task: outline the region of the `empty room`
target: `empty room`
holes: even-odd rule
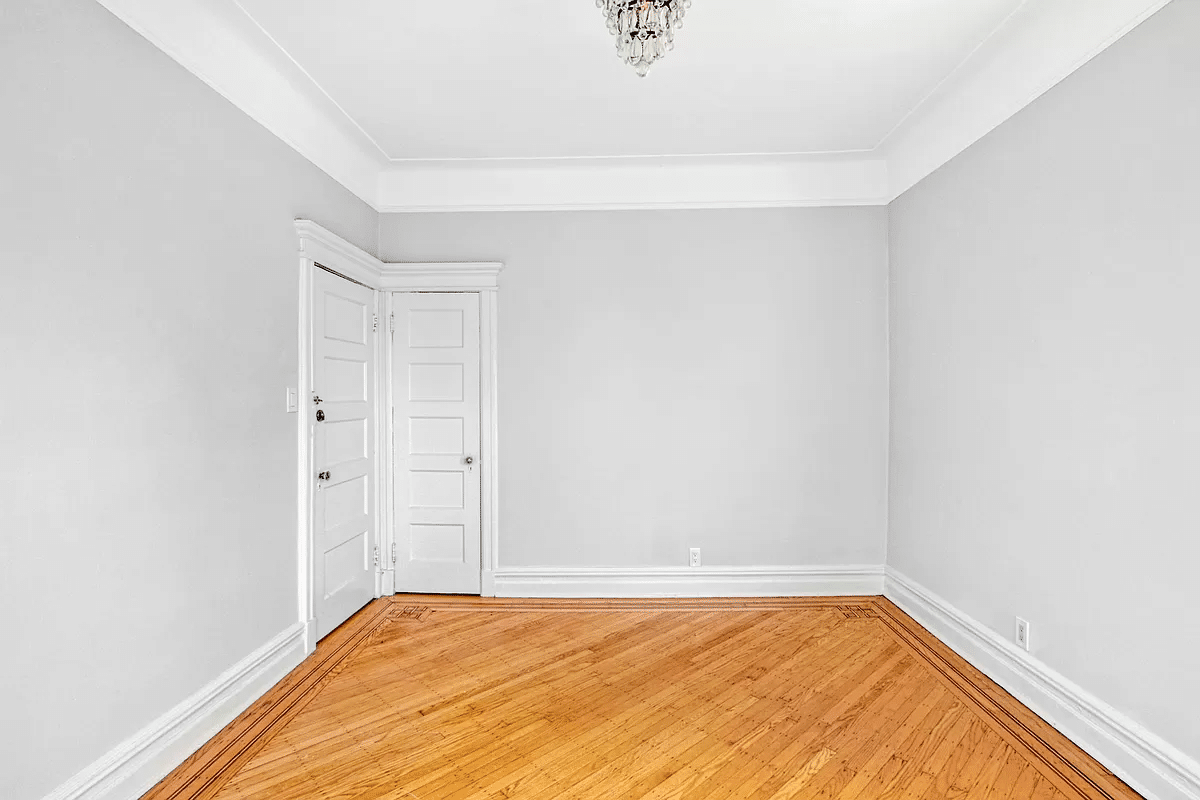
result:
[[[4,0],[0,5],[0,255],[0,452],[0,800],[671,800],[1200,800],[1200,0]]]

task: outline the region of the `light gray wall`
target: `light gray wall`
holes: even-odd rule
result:
[[[20,0],[0,7],[0,100],[14,122],[0,128],[3,288],[0,298],[0,521],[0,618],[9,659],[1,659],[0,797],[38,798],[295,621],[294,418],[282,412],[284,387],[295,384],[295,217],[310,217],[370,250],[376,239],[376,214],[89,0]],[[1189,499],[1200,475],[1200,381],[1196,371],[1198,256],[1200,3],[1178,0],[1048,96],[902,198],[893,208],[891,563],[1007,636],[1015,613],[1033,620],[1036,655],[1193,754],[1200,754],[1190,699],[1200,694],[1197,510]],[[390,260],[501,260],[502,565],[684,565],[688,546],[702,546],[708,566],[878,563],[883,559],[887,425],[887,213],[881,209],[389,216],[380,219],[381,255]]]
[[[2,290],[0,294],[0,624],[4,655],[0,660],[0,798],[39,798],[295,622],[295,417],[284,412],[285,388],[296,383],[297,242],[291,219],[309,216],[363,246],[374,246],[375,213],[91,0],[7,0],[0,9],[0,182]]]
[[[875,209],[382,215],[379,246],[384,260],[502,260],[499,347],[501,566],[686,566],[688,547],[701,546],[705,565],[882,564],[886,465],[886,211]]]
[[[896,202],[891,213],[891,302],[892,398],[889,563],[1008,638],[1018,614],[1033,622],[1033,654],[1193,756],[1200,756],[1200,627],[1195,618],[1200,605],[1200,506],[1200,180],[1200,1],[1177,0],[1083,69]]]

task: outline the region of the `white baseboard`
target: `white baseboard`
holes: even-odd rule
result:
[[[70,779],[46,796],[44,800],[135,800],[140,797],[301,663],[305,654],[305,625],[296,623],[191,696]]]
[[[759,597],[879,595],[883,590],[883,566],[798,566],[794,567],[609,568],[526,567],[501,569],[492,574],[495,596],[514,598],[643,598],[666,597]]]
[[[1200,765],[1184,753],[1019,648],[1000,635],[889,566],[886,574],[884,595],[924,627],[1149,800],[1200,800]]]

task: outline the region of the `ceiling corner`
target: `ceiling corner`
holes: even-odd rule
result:
[[[981,45],[876,149],[888,160],[891,185],[890,200],[898,197],[1068,77],[1170,2],[1166,0],[1028,0],[985,42]]]
[[[366,203],[375,206],[379,174],[387,160],[377,146],[233,0],[97,0],[100,4]]]

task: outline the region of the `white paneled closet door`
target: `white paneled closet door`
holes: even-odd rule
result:
[[[394,415],[396,587],[398,592],[476,594],[481,592],[480,439],[480,305],[478,293],[396,293],[393,298],[393,405]]]

